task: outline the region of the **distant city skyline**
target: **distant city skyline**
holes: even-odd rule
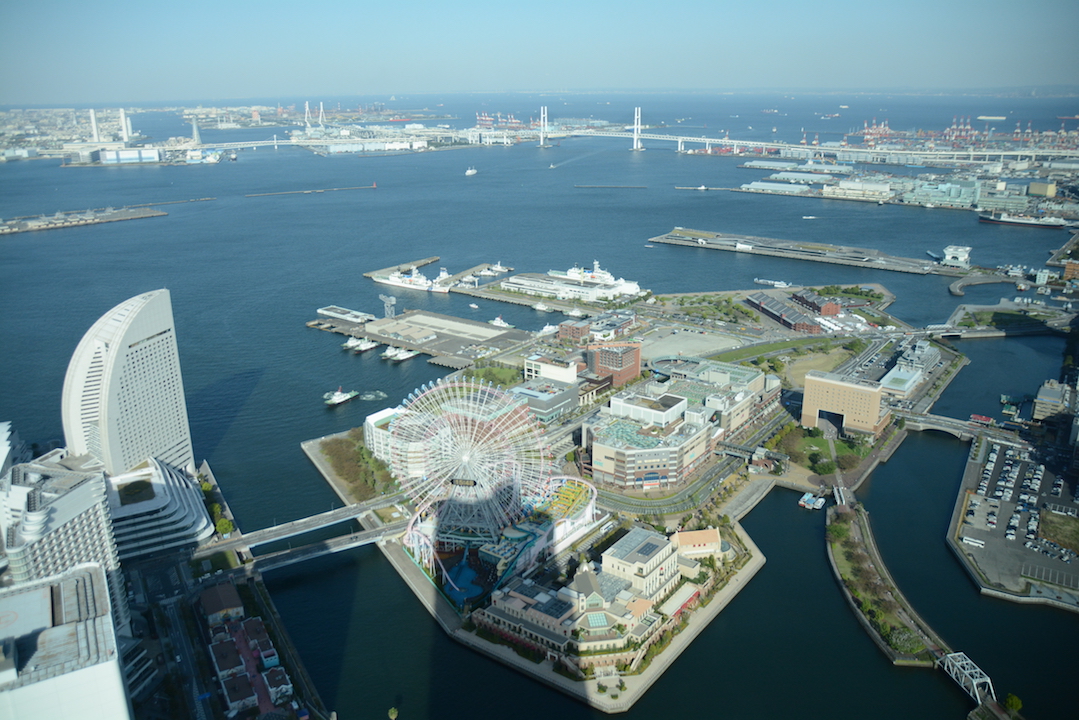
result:
[[[198,0],[166,5],[115,0],[93,4],[62,0],[4,4],[0,20],[7,31],[0,49],[0,105],[14,106],[154,103],[254,98],[530,91],[716,90],[720,91],[945,90],[1077,85],[1079,5],[1069,0],[1039,0],[1021,5],[1001,0],[879,4],[849,0],[722,4],[691,0],[664,5],[634,1],[577,4],[556,0],[530,6],[480,0],[459,6],[419,2],[406,5],[358,4],[327,0],[309,8],[279,0],[220,3]]]

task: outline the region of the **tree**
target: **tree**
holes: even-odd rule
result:
[[[1018,713],[1021,709],[1023,705],[1021,700],[1016,695],[1009,693],[1006,697],[1004,703],[1005,708],[1012,714]]]
[[[226,535],[232,532],[235,528],[233,522],[229,519],[225,517],[220,517],[216,523],[216,531],[222,535]]]
[[[857,467],[860,463],[860,459],[857,455],[851,454],[843,455],[838,458],[838,463],[840,468],[845,471],[851,470]]]

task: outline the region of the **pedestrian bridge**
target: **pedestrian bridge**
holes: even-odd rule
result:
[[[200,547],[193,554],[192,559],[202,559],[223,551],[250,549],[264,544],[285,540],[343,522],[355,520],[365,512],[392,505],[398,497],[383,498],[365,503],[347,505],[322,513],[265,528],[248,533],[235,532],[229,539]]]
[[[256,568],[261,572],[265,572],[315,558],[375,543],[387,538],[392,538],[402,533],[407,525],[407,521],[398,521],[375,529],[358,532],[348,535],[308,544],[300,547],[286,549],[262,555],[256,555],[253,559]]]

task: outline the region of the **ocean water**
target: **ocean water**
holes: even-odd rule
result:
[[[386,402],[353,402],[327,410],[320,398],[329,389],[383,390],[393,402],[445,372],[418,359],[390,366],[373,354],[355,356],[339,349],[340,337],[304,327],[320,306],[335,304],[381,314],[380,287],[361,276],[365,271],[435,255],[452,272],[496,259],[518,271],[539,272],[599,261],[603,267],[661,293],[747,288],[757,276],[808,284],[881,282],[899,296],[891,311],[915,326],[944,321],[961,299],[947,295],[947,280],[645,243],[676,226],[868,247],[917,258],[951,244],[970,245],[976,264],[1040,264],[1063,239],[1061,232],[980,225],[971,213],[729,193],[675,190],[679,186],[733,187],[769,174],[737,168],[737,159],[680,155],[658,142],[632,154],[625,139],[567,139],[546,150],[526,144],[381,157],[317,156],[293,147],[240,152],[239,161],[211,166],[74,168],[46,160],[0,164],[0,217],[199,198],[212,200],[163,206],[167,217],[12,236],[0,240],[0,418],[12,421],[25,440],[41,444],[61,437],[60,397],[67,361],[84,331],[106,310],[141,291],[170,288],[196,455],[210,462],[245,531],[328,509],[339,502],[298,448],[301,441],[357,426]],[[800,512],[790,494],[776,491],[747,518],[745,525],[770,562],[629,715],[655,718],[671,711],[725,712],[733,717],[960,717],[969,701],[943,674],[888,666],[851,616],[824,561],[822,515]],[[269,587],[325,701],[344,717],[379,717],[393,704],[409,717],[461,717],[483,714],[591,716],[590,710],[446,640],[376,550],[367,548],[269,575]],[[944,547],[944,533],[966,445],[933,435],[912,437],[865,490],[886,560],[915,605],[951,643],[986,665],[1000,693],[1018,693],[1032,717],[1065,717],[1077,695],[1053,668],[1068,667],[1079,629],[1075,615],[982,599]],[[545,102],[552,117],[591,117],[629,124],[636,104],[644,107],[644,122],[680,122],[679,132],[749,138],[820,133],[823,142],[876,117],[896,128],[944,129],[955,115],[1007,115],[1052,130],[1072,109],[1060,101],[868,96],[509,96],[404,97],[401,108],[438,110],[469,126],[478,110],[536,116]],[[1033,339],[963,343],[973,361],[935,408],[956,416],[995,409],[999,392],[1030,393],[1060,365],[1061,340]],[[538,329],[552,317],[521,307],[459,297],[394,290],[399,308],[421,308],[483,320],[498,315],[524,329]],[[153,111],[133,116],[135,129],[160,139],[187,132],[177,115]],[[283,129],[203,130],[204,140],[267,138]],[[989,285],[970,289],[963,302],[994,302],[1011,288]],[[260,197],[251,194],[368,185],[378,189]],[[575,185],[635,185],[646,189],[584,189]]]

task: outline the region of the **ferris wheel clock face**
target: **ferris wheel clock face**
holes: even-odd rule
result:
[[[440,531],[474,532],[488,536],[519,520],[522,514],[522,498],[542,494],[550,480],[550,464],[540,430],[522,399],[490,385],[469,381],[448,381],[424,386],[408,397],[402,413],[391,423],[391,469],[410,498],[421,508],[441,503]]]

